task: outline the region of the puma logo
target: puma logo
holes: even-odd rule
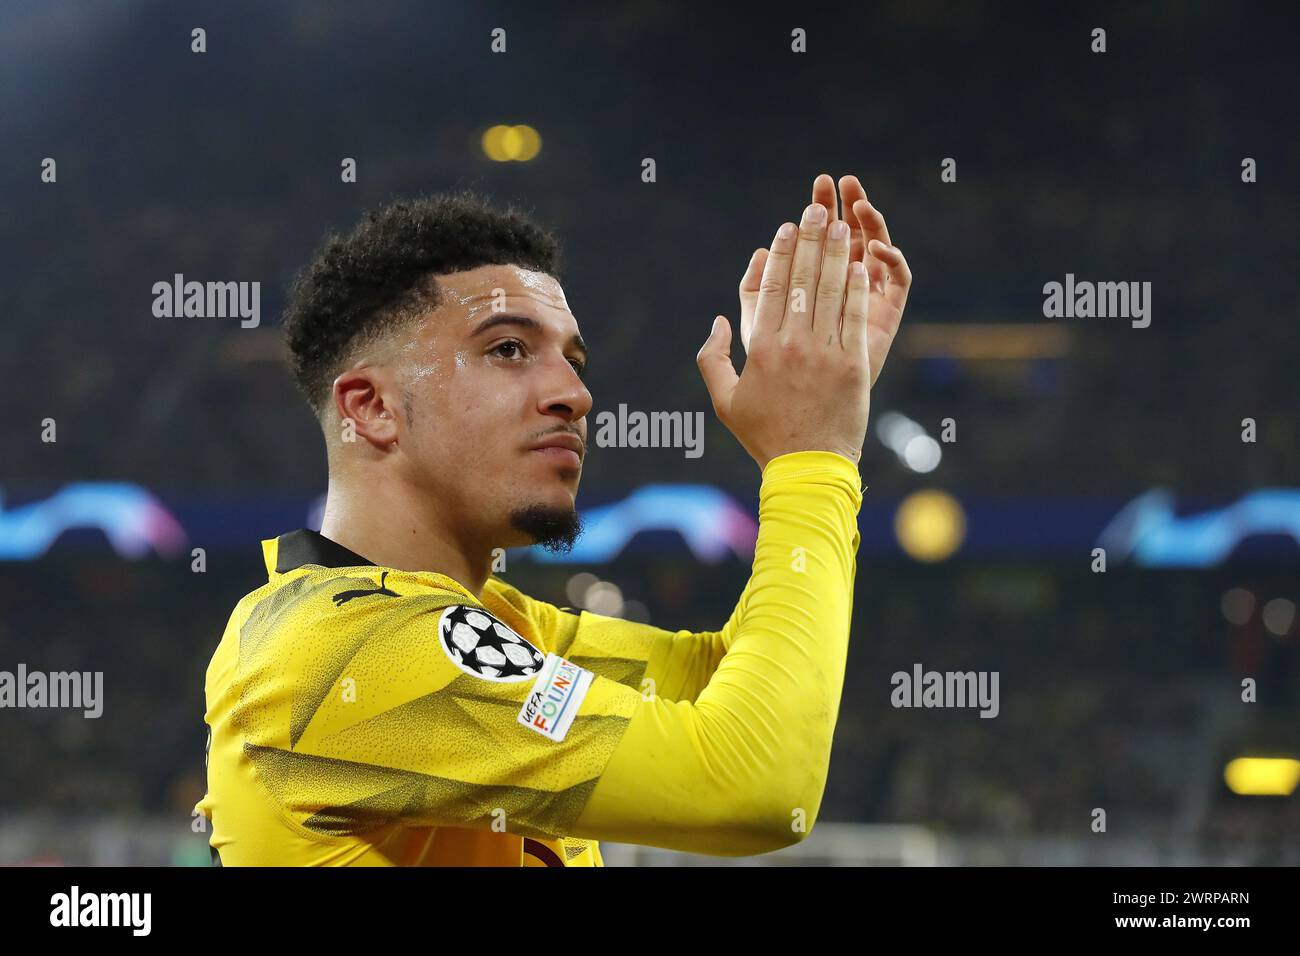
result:
[[[394,597],[401,596],[383,585],[388,573],[386,570],[381,576],[380,586],[376,589],[357,589],[344,591],[334,595],[333,600],[337,608],[350,600],[370,595],[381,595]]]

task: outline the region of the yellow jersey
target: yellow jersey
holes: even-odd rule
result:
[[[796,842],[812,828],[824,786],[847,649],[861,489],[854,464],[829,452],[803,452],[774,459],[764,471],[753,573],[729,621],[717,632],[672,631],[537,602],[494,576],[478,596],[444,574],[380,567],[313,531],[299,530],[262,542],[268,581],[237,604],[207,670],[208,789],[196,808],[211,821],[211,845],[221,865],[601,866],[600,838],[727,855],[761,852]]]

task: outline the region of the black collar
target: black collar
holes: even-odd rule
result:
[[[308,564],[331,568],[359,566],[375,566],[373,563],[338,543],[313,530],[301,529],[278,536],[276,573],[285,573]]]

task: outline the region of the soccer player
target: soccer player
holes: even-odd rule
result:
[[[528,219],[466,195],[396,203],[374,212],[347,237],[332,236],[296,284],[285,322],[293,369],[326,438],[330,486],[321,531],[296,530],[262,542],[268,582],[239,601],[207,670],[208,790],[197,808],[211,819],[213,853],[223,865],[601,865],[600,839],[721,855],[756,854],[794,844],[813,827],[822,797],[845,668],[862,490],[857,466],[867,423],[870,392],[900,321],[912,277],[856,177],[835,182],[823,174],[799,225],[787,222],[752,258],[740,282],[743,374],[732,367],[730,323],[718,316],[697,360],[716,412],[761,468],[759,531],[751,576],[729,620],[715,632],[672,631],[554,606],[527,596],[491,574],[493,549],[534,544],[571,546],[579,527],[575,506],[592,398],[582,381],[588,353],[557,277],[555,242]]]

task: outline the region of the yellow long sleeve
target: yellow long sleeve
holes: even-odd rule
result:
[[[777,457],[765,468],[760,496],[760,528],[752,574],[727,651],[695,702],[654,697],[639,702],[580,816],[570,831],[571,835],[723,855],[764,852],[799,841],[815,821],[823,794],[845,669],[858,538],[856,515],[861,503],[860,477],[851,461],[829,452],[805,452]]]
[[[212,730],[207,794],[196,809],[213,822],[212,843],[226,864],[517,865],[528,855],[559,866],[598,859],[590,839],[609,839],[722,855],[764,852],[795,842],[812,826],[819,810],[844,676],[861,490],[853,464],[831,453],[805,452],[773,459],[765,471],[760,496],[760,529],[751,579],[729,624],[714,635],[659,631],[647,642],[645,628],[563,612],[497,582],[479,599],[445,575],[380,567],[307,530],[263,542],[269,581],[238,604],[207,670],[205,718]],[[647,695],[646,674],[668,686]]]

